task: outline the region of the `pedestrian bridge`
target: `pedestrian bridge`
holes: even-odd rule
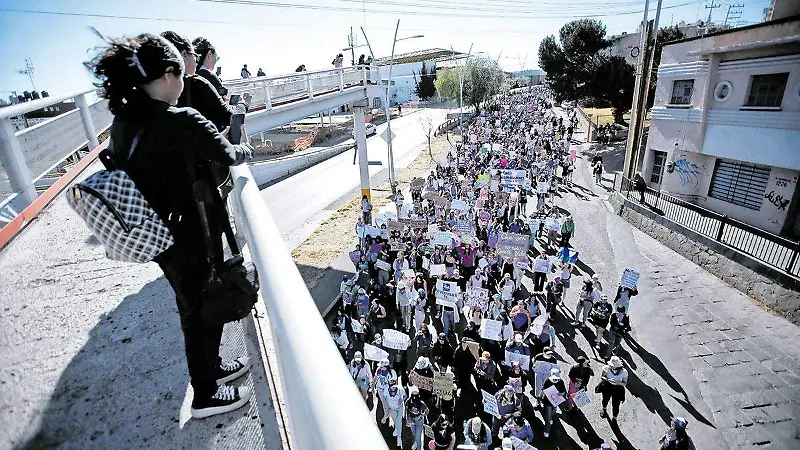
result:
[[[246,251],[260,275],[261,296],[255,313],[244,321],[226,326],[221,356],[232,357],[247,352],[255,364],[245,383],[254,387],[255,395],[249,409],[200,421],[189,420],[190,389],[172,291],[155,264],[131,265],[105,259],[102,248],[67,205],[61,192],[75,180],[101,168],[95,157],[108,144],[98,140],[113,120],[103,100],[92,100],[92,89],[0,108],[0,156],[4,168],[0,173],[0,351],[0,428],[4,429],[0,448],[58,446],[85,448],[140,447],[168,448],[206,446],[240,448],[347,449],[376,449],[387,448],[349,374],[259,192],[258,185],[247,164],[232,168],[235,189],[230,195],[238,237],[247,243]],[[231,93],[251,92],[253,99],[246,123],[250,135],[325,111],[384,95],[376,68],[354,67],[225,82]],[[77,109],[35,126],[15,132],[12,118],[73,98]],[[360,147],[363,143],[363,109],[355,124]]]

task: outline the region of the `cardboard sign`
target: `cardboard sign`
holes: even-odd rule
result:
[[[433,391],[433,378],[423,376],[412,370],[409,374],[409,380],[413,385],[418,387],[420,390]]]
[[[364,343],[364,349],[363,354],[365,359],[378,362],[384,359],[388,359],[389,354],[384,350],[377,347],[373,345]]]
[[[354,321],[351,322],[351,327],[354,333],[363,333],[364,331],[364,326],[361,325],[360,322]]]
[[[576,407],[581,408],[586,405],[590,403],[590,398],[585,389],[580,390],[575,392],[571,396],[573,402]]]
[[[505,170],[500,170],[500,183],[504,185],[513,186],[517,186],[523,183],[526,176],[526,170],[515,170],[507,169]]]
[[[529,236],[521,234],[500,232],[496,247],[497,251],[497,254],[505,258],[512,257],[523,256],[527,255],[529,240]]]
[[[504,365],[511,367],[513,362],[518,362],[521,368],[526,371],[530,371],[530,356],[506,351],[505,356]]]
[[[510,436],[511,442],[512,442],[513,450],[535,450],[537,449],[524,441],[516,437],[512,436]]]
[[[366,236],[370,236],[374,238],[381,236],[381,229],[377,227],[370,225],[366,225],[364,228],[364,233]]]
[[[437,301],[437,304],[441,304],[447,306],[454,306],[458,299],[460,292],[460,290],[456,282],[437,280],[435,293]],[[441,299],[443,303],[439,303]]]
[[[392,329],[383,329],[383,345],[388,348],[399,350],[406,350],[410,345],[411,341],[409,336],[399,331]]]
[[[544,325],[549,319],[549,314],[545,313],[541,314],[534,319],[531,325],[531,334],[537,336],[541,335],[543,331]]]
[[[375,267],[381,270],[390,271],[391,267],[391,266],[388,262],[381,260],[377,260],[375,263]]]
[[[457,232],[464,233],[471,233],[472,231],[472,220],[466,219],[462,220],[459,220],[456,222],[455,229]]]
[[[561,394],[556,388],[555,386],[551,386],[548,388],[543,390],[542,392],[555,408],[565,401],[565,399]]]
[[[626,268],[623,273],[621,279],[620,284],[625,287],[627,287],[631,289],[635,289],[637,285],[638,281],[640,277],[640,273],[629,268]]]
[[[480,337],[486,339],[498,341],[502,341],[502,322],[500,321],[489,319],[482,319],[480,329]]]
[[[431,277],[436,276],[441,276],[439,277],[446,275],[447,271],[446,270],[446,266],[443,264],[431,264],[429,270],[429,274]]]
[[[415,178],[411,181],[410,186],[412,190],[420,190],[424,188],[425,184],[425,179],[421,178],[417,177],[419,178]]]
[[[360,261],[361,254],[362,254],[360,250],[356,250],[348,253],[349,257],[354,266],[357,267]]]
[[[515,393],[519,394],[523,393],[522,381],[521,377],[509,377],[508,381],[508,385],[512,387],[513,388]]]
[[[411,218],[410,223],[411,228],[416,229],[427,229],[428,225],[427,220],[425,219],[412,219]]]
[[[434,374],[433,383],[433,393],[438,396],[452,395],[453,390],[454,376],[453,372],[438,373],[438,372]]]
[[[497,400],[493,395],[481,389],[483,408],[484,406],[484,412],[488,413],[496,418],[500,418],[498,407]]]
[[[472,287],[467,289],[467,299],[466,304],[471,307],[476,308],[482,311],[486,311],[488,304],[488,299],[489,293],[488,289],[480,288],[476,288]]]
[[[480,358],[480,344],[476,342],[469,340],[467,340],[468,349],[474,357],[476,361]]]

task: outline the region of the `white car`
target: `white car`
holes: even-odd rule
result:
[[[366,136],[371,136],[377,133],[377,129],[375,125],[371,123],[366,123],[365,126]],[[352,136],[355,140],[355,130],[353,130],[352,135]]]

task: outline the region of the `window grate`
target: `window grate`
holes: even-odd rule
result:
[[[666,152],[654,150],[652,169],[650,180],[651,183],[660,184],[662,179],[664,166],[665,164],[667,155]]]
[[[750,107],[780,107],[782,102],[783,96],[787,83],[789,73],[779,73],[775,74],[752,75],[751,82],[747,100],[744,105]]]
[[[694,80],[677,80],[673,82],[672,97],[671,95],[670,104],[675,105],[687,105],[691,104],[693,93],[693,88]]]
[[[741,162],[717,159],[708,196],[754,210],[760,210],[770,174],[770,168]]]

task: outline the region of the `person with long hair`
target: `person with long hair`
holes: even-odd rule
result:
[[[253,151],[247,144],[233,145],[218,133],[214,125],[192,108],[175,108],[184,86],[185,64],[180,52],[163,37],[144,33],[135,38],[112,40],[86,65],[100,81],[102,92],[114,117],[111,129],[111,149],[115,165],[125,171],[154,210],[169,228],[175,243],[155,258],[175,292],[185,343],[186,358],[194,396],[191,409],[193,417],[202,418],[235,410],[245,405],[252,395],[247,388],[230,386],[225,384],[243,375],[250,369],[250,360],[245,356],[229,362],[220,360],[219,350],[223,324],[209,323],[200,316],[202,288],[212,264],[221,264],[223,257],[221,226],[223,220],[229,220],[223,208],[212,200],[207,204],[206,217],[202,217],[193,194],[194,177],[189,162],[215,162],[227,166],[241,164]],[[212,236],[208,246],[202,221],[207,221]]]

